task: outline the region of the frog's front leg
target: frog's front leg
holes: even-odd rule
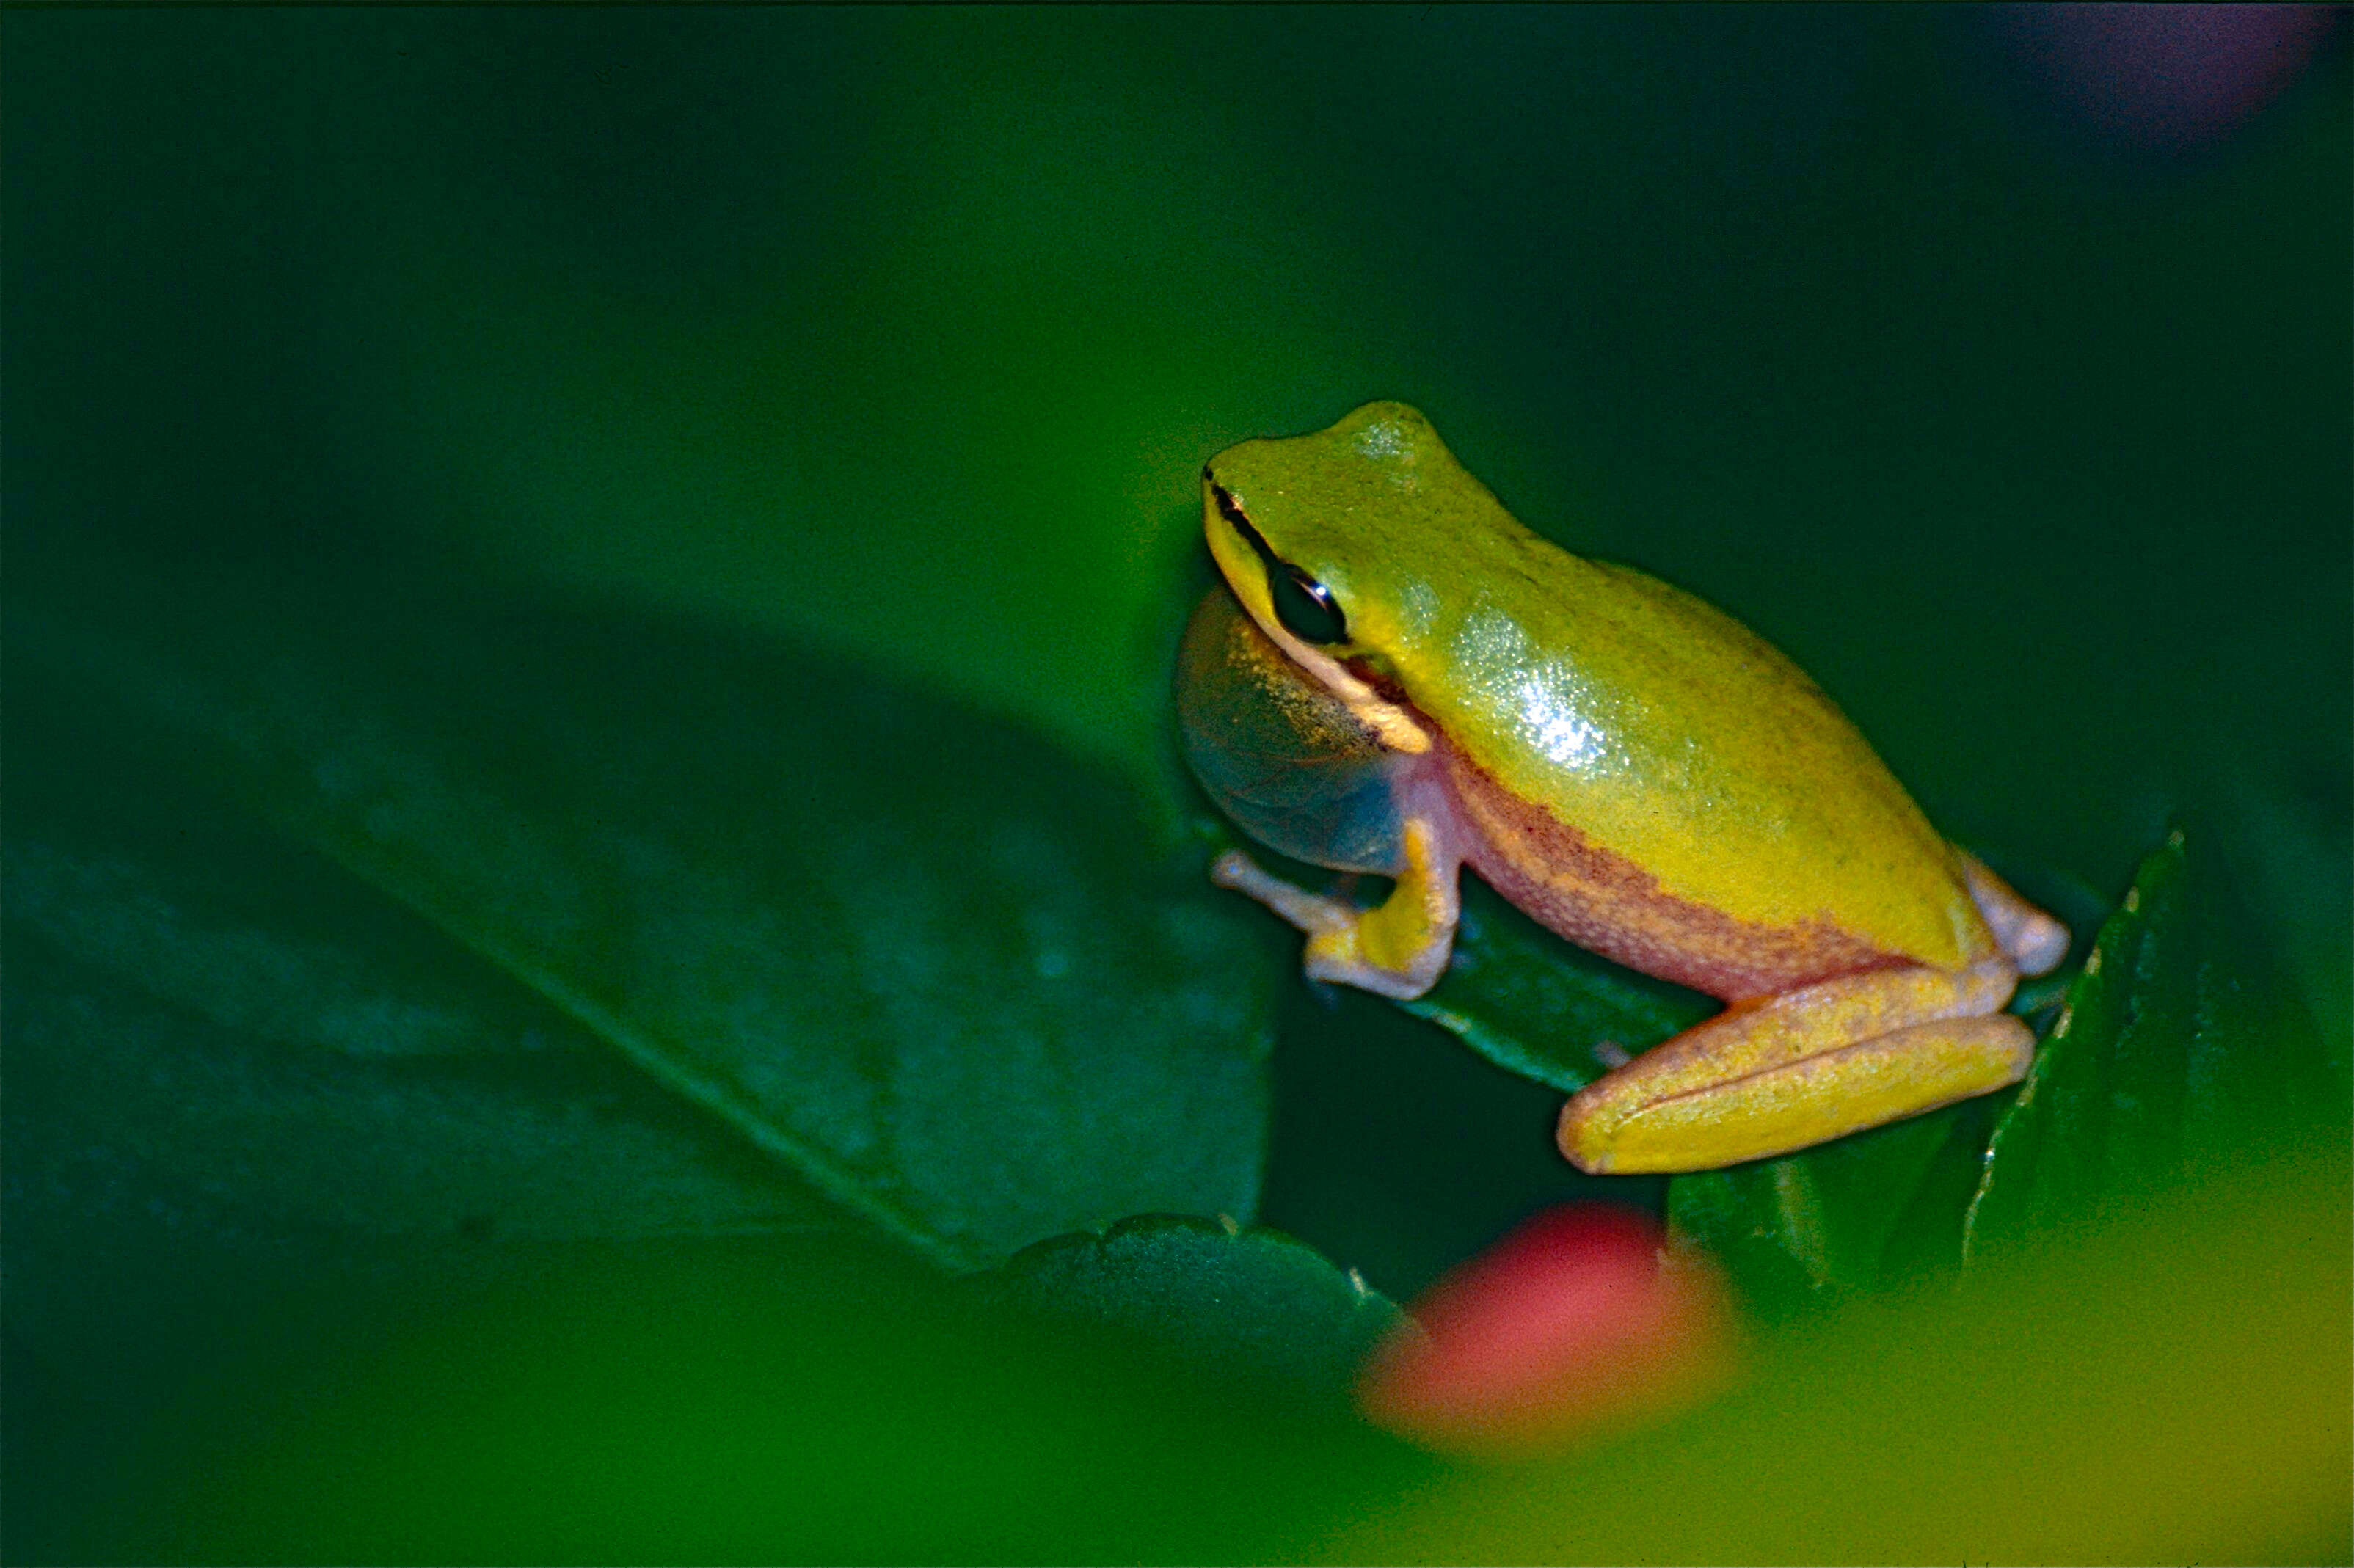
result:
[[[1228,851],[1214,863],[1210,875],[1214,884],[1247,894],[1308,935],[1303,969],[1310,978],[1351,985],[1395,1000],[1410,1000],[1425,994],[1446,970],[1459,915],[1458,857],[1432,819],[1410,814],[1400,824],[1401,867],[1391,896],[1373,909],[1362,909],[1342,898],[1310,893],[1269,874],[1239,851]]]
[[[2017,972],[2008,960],[1995,957],[1957,971],[1912,965],[1839,978],[1732,1008],[1664,1043],[1575,1094],[1564,1108],[1556,1135],[1562,1152],[1577,1167],[1594,1174],[1703,1171],[1785,1153],[2000,1088],[2023,1076],[2032,1054],[2033,1035],[2021,1022],[1999,1011],[2016,989]]]

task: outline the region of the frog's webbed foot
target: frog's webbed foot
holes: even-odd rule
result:
[[[1352,986],[1396,1000],[1411,1000],[1426,993],[1447,969],[1458,916],[1458,862],[1426,820],[1409,817],[1400,829],[1405,863],[1389,898],[1373,909],[1362,909],[1343,899],[1306,891],[1268,874],[1238,850],[1222,854],[1210,869],[1213,882],[1253,897],[1308,935],[1303,967],[1308,977]]]
[[[1670,1172],[1705,1170],[1784,1154],[2000,1088],[2022,1077],[2032,1056],[2034,1036],[2021,1022],[1999,1011],[2016,988],[2016,973],[2005,959],[1993,959],[1957,971],[1912,966],[1845,977],[1728,1008],[1577,1092],[1564,1107],[1557,1136],[1564,1156],[1589,1173]]]

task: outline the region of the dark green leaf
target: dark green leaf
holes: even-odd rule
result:
[[[2122,906],[2107,922],[2018,1095],[1995,1128],[1966,1230],[1968,1248],[2009,1241],[2048,1224],[2092,1220],[2176,1181],[2187,1167],[2237,1158],[2253,1143],[2343,1120],[2343,1095],[2335,1092],[2312,1021],[2256,946],[2211,845],[2179,826],[2143,863]]]
[[[1328,1393],[1347,1388],[1372,1347],[1403,1318],[1395,1305],[1298,1240],[1268,1230],[1243,1231],[1190,1217],[1154,1215],[1125,1220],[1103,1232],[1055,1238],[1026,1249],[981,1283],[991,1298],[1043,1315],[1111,1328],[1146,1339],[1212,1376]]]
[[[356,927],[413,918],[396,909],[348,912],[354,886],[330,865],[313,866],[323,895],[279,911],[313,916],[305,926],[259,924],[136,862],[12,832],[5,859],[10,1232],[18,1283],[58,1283],[20,1266],[44,1240],[86,1252],[118,1210],[171,1213],[183,1228],[287,1234],[352,1230],[382,1236],[613,1237],[842,1226],[840,1210],[618,1061],[578,1026],[466,955],[420,953],[439,938],[421,927],[373,945],[353,941]],[[255,844],[240,893],[289,868],[283,847]]]
[[[1252,1213],[1265,1139],[1265,951],[1182,863],[1151,850],[1129,793],[1022,735],[797,648],[733,640],[673,625],[518,604],[431,601],[387,583],[369,600],[186,583],[137,605],[45,603],[11,622],[20,669],[58,672],[64,703],[168,756],[187,755],[270,819],[437,925],[868,1222],[941,1263],[981,1266],[1044,1236],[1145,1211]]]
[[[620,1062],[576,1023],[335,866],[193,791],[154,756],[120,748],[34,680],[11,691],[5,844],[10,1230],[20,1265],[27,1241],[79,1239],[87,1251],[118,1210],[170,1213],[183,1229],[236,1234],[347,1232],[428,1237],[617,1237],[840,1225],[839,1209]],[[43,1283],[41,1271],[18,1268],[16,1285]]]
[[[1607,1072],[1611,1062],[1595,1054],[1597,1046],[1614,1046],[1632,1055],[1716,1011],[1707,998],[1611,963],[1543,929],[1476,877],[1463,878],[1462,919],[1452,965],[1437,987],[1405,1009],[1443,1026],[1500,1067],[1569,1093]]]

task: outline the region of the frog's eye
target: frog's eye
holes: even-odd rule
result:
[[[1251,523],[1229,492],[1212,479],[1211,489],[1218,511],[1259,556],[1266,571],[1270,602],[1280,623],[1294,636],[1312,645],[1328,645],[1347,641],[1346,617],[1330,590],[1301,568],[1279,558]]]
[[[1345,615],[1326,588],[1296,567],[1274,558],[1266,562],[1269,596],[1278,617],[1287,630],[1305,642],[1320,646],[1346,641]]]

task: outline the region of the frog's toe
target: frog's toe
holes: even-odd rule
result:
[[[1436,946],[1414,954],[1403,965],[1392,967],[1373,961],[1365,955],[1360,927],[1343,931],[1316,933],[1308,940],[1302,969],[1309,978],[1350,986],[1396,1001],[1413,1001],[1426,994],[1444,973],[1452,953],[1447,946]]]
[[[2065,959],[2071,944],[2071,933],[2063,924],[2026,900],[1975,856],[1965,851],[1959,853],[1969,895],[1979,914],[2013,967],[2022,975],[2034,976],[2050,972]]]
[[[2022,924],[2006,943],[2016,967],[2023,975],[2038,976],[2052,972],[2065,958],[2072,943],[2069,929],[2058,920],[2040,911],[2032,911],[2032,917]]]
[[[1228,851],[1217,857],[1210,870],[1210,879],[1214,885],[1242,893],[1263,905],[1289,924],[1310,936],[1350,930],[1355,926],[1359,915],[1352,906],[1337,899],[1299,888],[1267,872],[1241,851]]]

